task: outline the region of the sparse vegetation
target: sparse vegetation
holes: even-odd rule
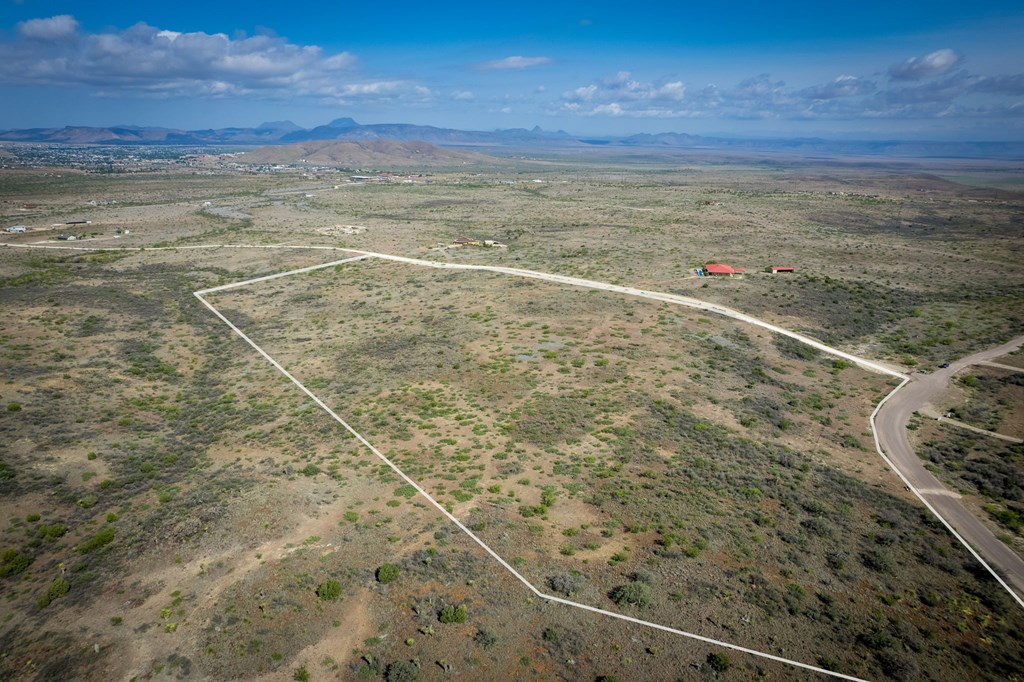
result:
[[[684,628],[694,612],[735,631],[726,639],[869,679],[1007,677],[1021,658],[1021,617],[955,542],[879,470],[865,419],[892,383],[784,337],[675,305],[478,272],[438,271],[370,260],[207,295],[220,310],[543,592]],[[723,677],[759,673],[748,661],[717,662],[666,636],[629,641],[615,624],[570,609],[542,608],[409,486],[235,338],[189,292],[331,258],[323,251],[169,250],[109,255],[3,249],[5,402],[23,408],[5,413],[0,491],[11,508],[4,538],[5,651],[0,678],[32,659],[40,677],[89,679],[130,639],[175,647],[132,665],[150,675],[248,680],[265,674],[404,679],[491,674],[500,660],[529,675],[591,679],[606,671],[630,670],[639,679],[675,679],[682,663]],[[79,174],[7,173],[1,193],[10,206],[44,204],[48,221],[97,195],[120,197],[119,219],[141,221],[134,244],[281,243],[323,244],[550,271],[695,296],[736,308],[885,361],[926,368],[1015,334],[1023,299],[1011,248],[1020,201],[904,173],[849,165],[720,166],[689,158],[685,169],[650,159],[641,174],[580,158],[571,167],[547,159],[541,185],[503,185],[459,171],[409,183],[292,193],[298,178],[279,175]],[[1012,446],[934,430],[923,418],[916,432],[925,461],[962,494],[977,495],[1009,546],[1021,547],[1020,452]],[[959,416],[981,425],[1015,425],[1016,388],[987,370],[972,372]],[[901,211],[920,227],[892,227],[892,202],[828,195],[837,182],[876,195],[895,178],[907,185]],[[749,268],[746,279],[687,280],[687,262],[710,253]],[[469,249],[422,253],[424,245],[450,242],[455,231],[509,238],[509,250]],[[772,253],[800,265],[793,277],[755,273],[750,253]],[[324,636],[358,631],[351,648],[304,661]],[[108,633],[116,645],[74,658],[81,628]],[[895,269],[891,260],[923,239],[929,247]],[[197,208],[209,195],[230,211],[218,216]],[[472,632],[473,647],[455,655],[451,642]],[[68,591],[49,595],[59,566]],[[329,226],[345,221],[367,229],[345,232]],[[325,187],[348,176],[326,171]],[[97,226],[108,209],[90,207]]]

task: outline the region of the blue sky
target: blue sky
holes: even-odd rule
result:
[[[868,1],[846,4],[822,2],[541,2],[318,2],[289,3],[193,2],[71,2],[55,0],[0,0],[0,128],[132,124],[187,128],[246,126],[287,118],[307,128],[346,115],[362,123],[404,122],[484,130],[534,126],[592,135],[668,131],[739,136],[817,136],[841,138],[1024,139],[1024,2]]]

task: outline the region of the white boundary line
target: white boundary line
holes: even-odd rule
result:
[[[334,266],[366,259],[369,256],[357,256],[349,258],[275,274],[268,275],[247,280],[223,285],[211,288],[193,292],[194,296],[200,297],[205,294],[227,290],[239,287],[289,276],[328,268]]]
[[[706,643],[804,669],[836,678],[858,682],[867,682],[862,679],[727,642],[692,633],[543,593],[493,550],[403,471],[382,453],[286,369],[211,304],[203,295],[269,279],[306,272],[323,267],[361,260],[370,256],[359,256],[321,266],[315,266],[194,292],[193,295],[240,337],[254,349],[377,457],[387,465],[496,561],[537,596],[548,601],[558,603],[685,637]]]

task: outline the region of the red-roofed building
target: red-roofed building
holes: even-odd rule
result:
[[[725,264],[707,263],[704,268],[706,274],[710,276],[731,276],[735,274],[742,274],[746,271],[741,268],[734,268]]]

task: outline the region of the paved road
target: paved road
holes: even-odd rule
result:
[[[927,375],[916,375],[892,394],[879,408],[874,420],[874,426],[880,447],[909,484],[936,513],[964,540],[982,556],[1007,582],[1018,603],[1024,606],[1024,560],[999,540],[955,497],[949,494],[935,476],[926,469],[918,458],[909,440],[907,427],[910,417],[934,396],[945,388],[954,374],[965,367],[994,359],[1013,351],[1024,343],[1024,335],[1005,344],[953,362],[948,367]]]

